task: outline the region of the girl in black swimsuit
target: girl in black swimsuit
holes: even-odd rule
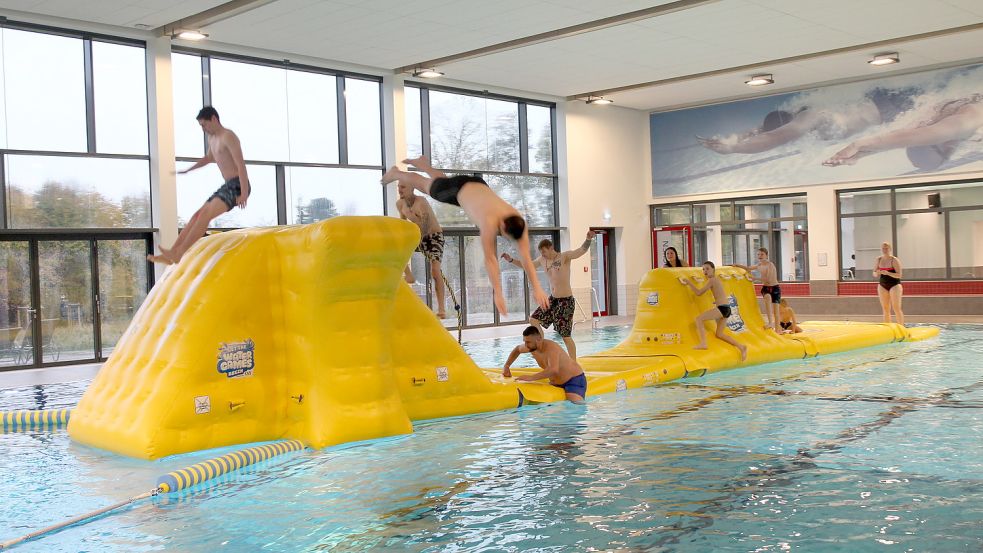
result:
[[[904,315],[901,308],[903,288],[901,284],[901,262],[892,255],[892,246],[885,241],[881,247],[882,254],[875,262],[874,274],[879,278],[878,294],[882,309],[884,322],[891,322],[890,314],[892,309],[899,324],[904,324]]]

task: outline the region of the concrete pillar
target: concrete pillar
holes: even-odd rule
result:
[[[175,148],[173,106],[173,83],[171,61],[171,45],[169,37],[159,37],[147,41],[148,120],[149,126],[151,170],[152,222],[153,226],[159,229],[155,237],[155,246],[173,244],[178,234],[175,165]],[[156,276],[160,277],[164,268],[161,264],[155,266]]]

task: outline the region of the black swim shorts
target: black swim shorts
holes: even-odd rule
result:
[[[458,194],[463,186],[468,183],[475,183],[487,186],[487,183],[480,177],[469,175],[460,175],[452,177],[443,177],[434,179],[431,184],[430,189],[430,196],[437,201],[451,205],[460,206],[457,198]]]
[[[550,295],[548,309],[545,310],[539,307],[532,313],[531,318],[538,320],[543,327],[548,327],[553,326],[555,330],[559,333],[561,337],[570,337],[573,329],[573,319],[576,305],[574,296],[556,298]]]
[[[724,319],[729,318],[732,314],[732,308],[728,305],[717,305],[717,308],[720,312]]]
[[[423,253],[428,260],[441,262],[445,244],[445,239],[443,233],[439,232],[422,237],[416,251]]]
[[[229,211],[237,205],[237,200],[241,192],[240,178],[237,176],[228,180],[209,197],[208,201],[217,198],[224,202]]]

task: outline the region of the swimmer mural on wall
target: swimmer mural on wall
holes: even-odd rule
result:
[[[650,115],[653,171],[653,197],[891,178],[906,175],[971,172],[983,170],[983,64],[833,86],[728,103]]]

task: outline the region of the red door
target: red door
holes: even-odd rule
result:
[[[665,257],[664,252],[669,247],[674,247],[680,255],[685,265],[689,266],[693,266],[692,254],[693,253],[692,230],[691,226],[687,226],[657,227],[652,230],[653,259],[653,269],[665,266]]]

